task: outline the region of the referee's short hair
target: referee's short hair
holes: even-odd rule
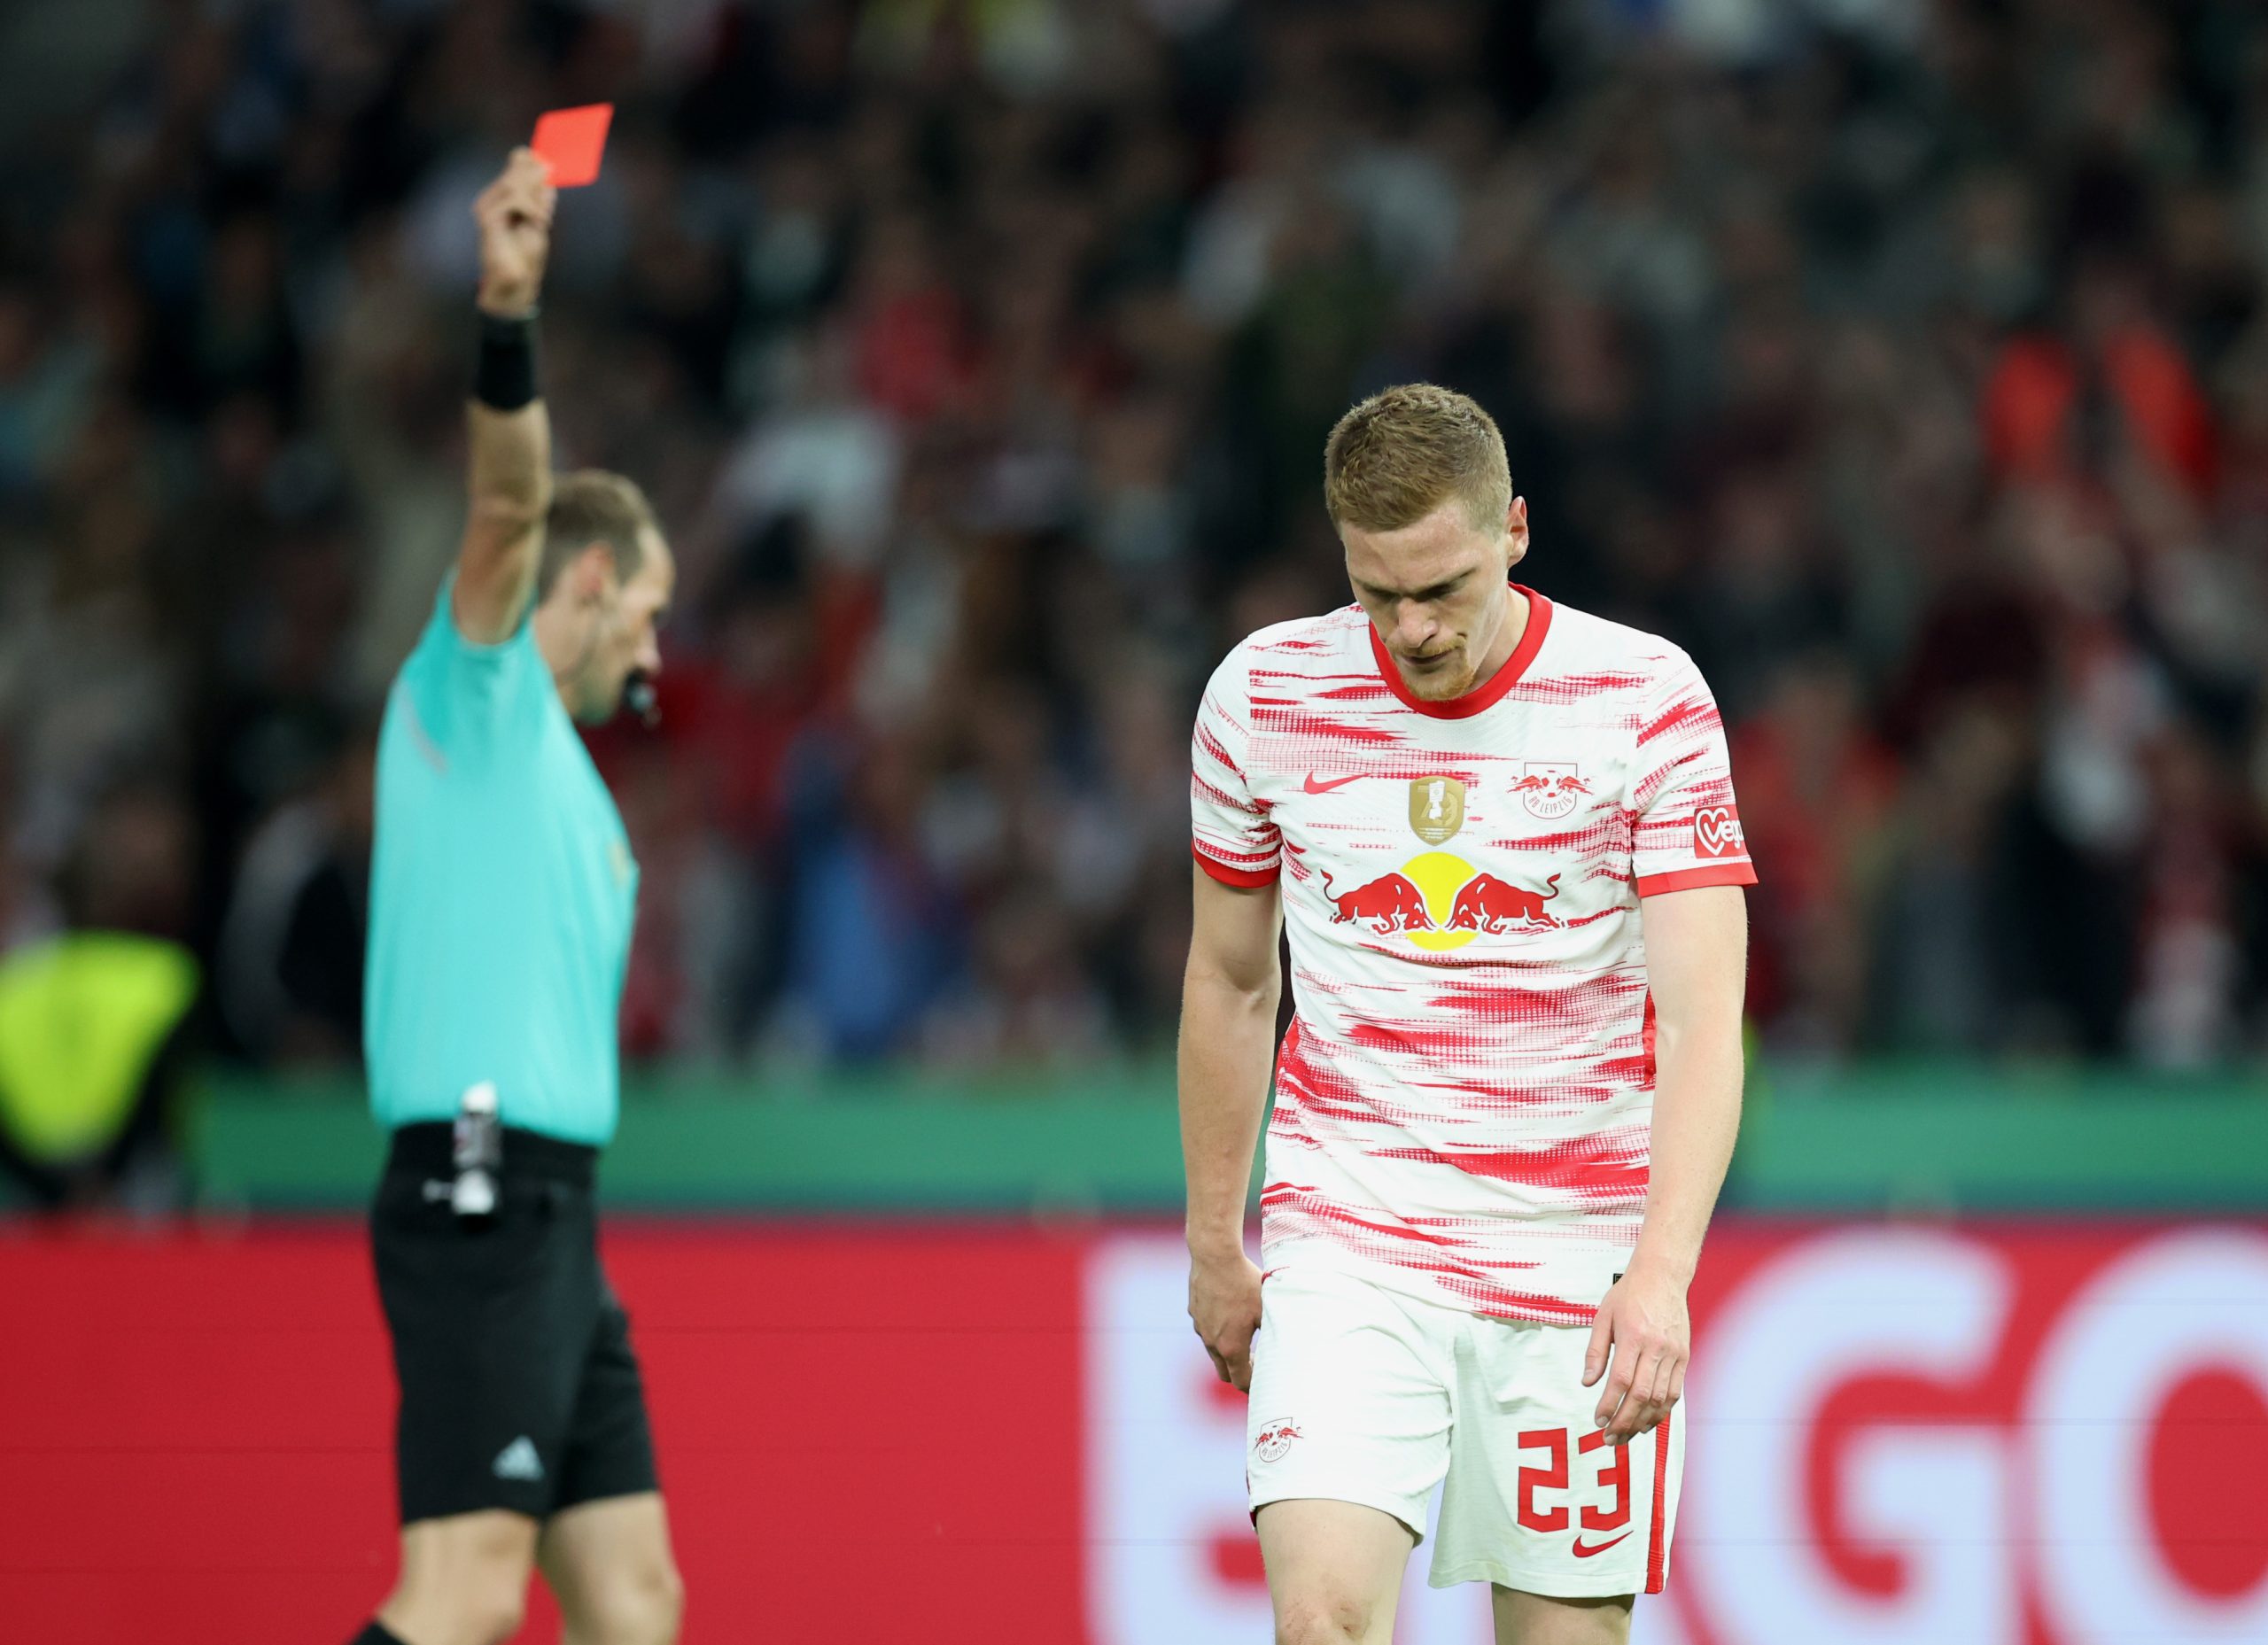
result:
[[[588,469],[560,476],[554,483],[539,574],[538,598],[548,597],[562,568],[594,544],[604,544],[612,557],[617,582],[627,582],[642,563],[644,533],[659,527],[651,505],[640,486],[625,476]]]

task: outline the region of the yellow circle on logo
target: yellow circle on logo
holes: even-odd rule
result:
[[[1472,864],[1453,854],[1431,850],[1411,859],[1402,866],[1402,873],[1418,887],[1435,928],[1404,933],[1414,945],[1434,952],[1457,949],[1472,942],[1477,934],[1472,930],[1451,931],[1445,928],[1453,912],[1457,893],[1478,873]]]

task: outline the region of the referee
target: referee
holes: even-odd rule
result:
[[[401,1563],[396,1587],[353,1645],[493,1645],[520,1628],[530,1571],[540,1565],[563,1612],[569,1645],[670,1645],[683,1602],[657,1485],[641,1381],[625,1315],[598,1265],[594,1168],[617,1118],[617,1003],[632,935],[637,873],[619,814],[574,727],[607,719],[658,664],[656,632],[675,581],[672,558],[640,489],[610,473],[551,475],[548,415],[536,391],[533,327],[555,198],[544,162],[523,148],[476,203],[482,260],[478,376],[469,417],[470,509],[456,568],[389,694],[379,744],[365,1036],[373,1109],[392,1140],[371,1215],[376,1272],[400,1385],[397,1448]]]

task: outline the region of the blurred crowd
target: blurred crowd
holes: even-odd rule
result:
[[[1319,490],[1323,436],[1353,397],[1413,377],[1464,388],[1500,419],[1534,527],[1526,578],[1554,598],[1669,635],[1697,655],[1723,703],[1756,859],[1754,1012],[1765,1044],[1791,1057],[1908,1052],[2108,1057],[2184,1068],[2268,1053],[2268,16],[2232,0],[175,0],[0,154],[0,947],[89,918],[183,940],[204,960],[212,1044],[258,1064],[346,1063],[356,1055],[372,727],[386,682],[427,614],[460,530],[476,192],[548,105],[620,105],[602,182],[563,198],[542,330],[561,462],[620,469],[650,490],[683,567],[657,726],[596,734],[645,872],[625,1024],[629,1054],[733,1067],[895,1058],[979,1068],[1151,1054],[1171,1037],[1188,925],[1187,736],[1198,687],[1249,629],[1348,598]],[[0,78],[27,95],[43,66],[14,53]]]

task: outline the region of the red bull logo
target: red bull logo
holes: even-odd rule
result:
[[[1557,873],[1535,888],[1481,871],[1461,857],[1444,851],[1427,851],[1408,861],[1399,869],[1340,893],[1327,870],[1322,876],[1333,924],[1362,923],[1378,936],[1401,936],[1418,949],[1440,952],[1463,947],[1480,936],[1558,928],[1565,923],[1546,906],[1561,894]]]
[[[1334,904],[1333,923],[1348,923],[1359,920],[1372,921],[1371,928],[1379,935],[1433,927],[1420,888],[1402,873],[1390,873],[1342,894],[1335,893],[1328,870],[1322,875],[1325,895]]]
[[[1293,1441],[1301,1436],[1300,1428],[1287,1419],[1271,1419],[1261,1424],[1254,1439],[1254,1450],[1261,1461],[1270,1463],[1280,1459],[1288,1452]]]

